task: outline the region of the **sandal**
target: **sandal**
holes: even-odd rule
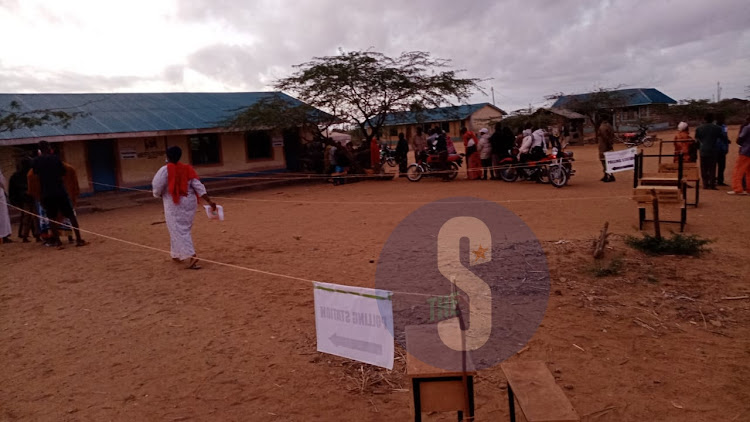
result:
[[[81,239],[81,240],[76,241],[75,245],[76,247],[80,247],[85,246],[89,244],[87,241]],[[73,243],[71,242],[69,241],[69,243]]]
[[[188,265],[187,269],[198,270],[202,268],[199,264],[199,262],[200,260],[196,258],[191,258],[191,260],[189,266]]]

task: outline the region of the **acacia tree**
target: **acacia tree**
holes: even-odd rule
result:
[[[11,132],[23,128],[30,129],[45,125],[60,126],[67,128],[72,120],[86,114],[83,112],[69,112],[62,109],[44,109],[28,110],[24,111],[19,103],[12,100],[7,108],[0,108],[0,133],[5,132]]]
[[[235,115],[223,123],[226,126],[238,129],[286,129],[292,127],[300,127],[303,134],[311,134],[315,137],[322,137],[325,130],[332,125],[340,122],[336,117],[321,111],[309,105],[279,94],[275,93],[263,98],[251,106],[237,110]]]
[[[378,52],[368,51],[343,52],[335,56],[315,57],[310,61],[294,66],[296,70],[291,76],[277,80],[274,85],[276,89],[291,93],[310,106],[325,111],[338,120],[354,124],[367,140],[380,132],[388,114],[405,111],[415,111],[452,104],[452,100],[459,102],[466,100],[476,90],[481,91],[478,78],[457,78],[457,71],[448,69],[451,61],[432,57],[429,53],[420,51],[405,52],[397,57],[390,57]]]

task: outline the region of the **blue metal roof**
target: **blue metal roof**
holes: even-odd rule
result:
[[[652,88],[636,88],[632,89],[625,89],[612,91],[612,93],[624,101],[624,107],[633,106],[637,106],[655,104],[677,104],[675,100],[656,89]],[[562,96],[551,106],[554,108],[564,108],[567,106],[574,108],[575,101],[586,101],[591,94],[589,93],[576,95]]]
[[[464,120],[477,111],[487,106],[493,107],[503,114],[508,114],[489,103],[474,104],[444,107],[423,110],[418,112],[411,112],[413,111],[392,113],[386,116],[385,122],[385,126],[391,126],[422,123],[427,123],[447,121]]]
[[[302,104],[300,101],[280,92],[238,92],[236,93],[118,93],[96,94],[0,94],[0,108],[7,109],[14,100],[21,107],[20,112],[43,109],[55,109],[70,112],[83,112],[87,115],[73,119],[68,127],[49,125],[0,133],[0,143],[4,140],[75,135],[87,135],[216,128],[241,109],[248,107],[263,99],[278,96],[295,104]]]

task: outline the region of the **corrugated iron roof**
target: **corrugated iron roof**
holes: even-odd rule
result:
[[[13,102],[19,103],[20,112],[43,109],[55,109],[70,112],[83,112],[87,115],[73,119],[68,127],[49,125],[0,133],[0,145],[3,140],[77,135],[88,135],[215,128],[242,108],[249,107],[262,99],[277,96],[296,104],[302,104],[300,101],[280,92],[238,92],[236,93],[118,93],[96,94],[0,94],[0,107],[6,108]]]
[[[392,126],[410,124],[462,120],[467,118],[477,111],[487,106],[494,108],[504,115],[507,115],[504,111],[489,103],[480,103],[478,104],[472,104],[437,108],[429,109],[417,112],[411,112],[413,111],[392,113],[386,116],[385,126]]]
[[[542,109],[558,115],[559,115],[568,119],[583,119],[587,118],[583,115],[568,109],[551,107],[550,108]]]
[[[612,91],[612,94],[622,100],[625,107],[630,106],[635,106],[655,104],[677,104],[675,100],[658,90],[653,88],[635,88],[633,89],[625,89]],[[561,96],[552,106],[552,108],[559,108],[574,107],[575,101],[585,101],[593,93],[586,93],[584,94]]]

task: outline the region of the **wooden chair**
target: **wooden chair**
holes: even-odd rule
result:
[[[464,411],[468,410],[468,419],[473,420],[474,408],[473,378],[476,372],[468,354],[463,355],[465,360],[461,362],[460,353],[452,354],[444,354],[442,344],[435,344],[435,325],[406,326],[407,360],[406,365],[407,377],[411,379],[414,403],[415,421],[420,422],[422,412],[457,412],[459,421],[464,421]],[[436,366],[424,362],[415,355],[429,361]],[[460,336],[461,332],[457,330],[456,335]]]
[[[581,421],[579,416],[562,390],[556,383],[554,378],[544,363],[539,361],[522,361],[513,363],[506,362],[501,364],[501,368],[506,377],[509,404],[510,422],[516,422],[515,401],[518,400],[518,406],[528,422],[568,422]]]

